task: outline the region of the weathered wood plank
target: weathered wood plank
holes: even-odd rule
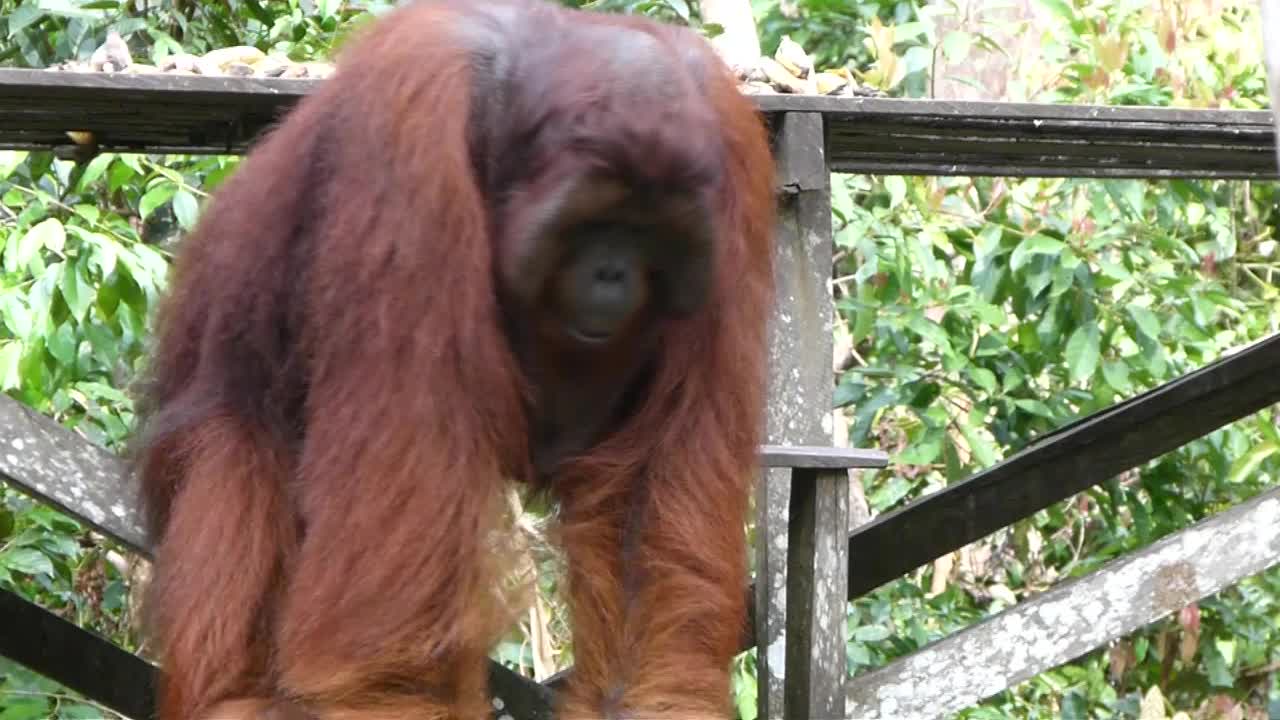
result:
[[[845,638],[847,576],[844,539],[848,526],[848,489],[846,472],[831,470],[795,470],[790,490],[788,541],[784,714],[786,720],[821,720],[844,717],[847,666]]]
[[[142,720],[153,718],[155,691],[161,670],[156,665],[8,591],[0,590],[0,655],[9,658],[126,717]],[[550,691],[496,663],[490,663],[489,679],[494,720],[553,720]]]
[[[784,114],[774,119],[779,211],[775,245],[776,300],[770,320],[769,397],[766,413],[766,432],[770,444],[830,444],[830,421],[833,387],[828,359],[832,354],[833,305],[828,288],[831,264],[830,173],[826,163],[824,122],[819,114]],[[791,712],[784,712],[786,673],[788,574],[788,499],[793,475],[775,466],[762,474],[756,495],[756,576],[753,620],[757,650],[758,712],[761,720],[791,719]]]
[[[1134,631],[1181,608],[1280,563],[1280,489],[1274,489],[1078,579],[1072,580],[895,662],[848,683],[848,716],[857,720],[910,718],[922,720],[947,716]]]
[[[1039,510],[1159,456],[1280,400],[1280,335],[1274,335],[1236,351],[1189,374],[1048,433],[1012,457],[968,479],[881,516],[854,531],[849,538],[850,597],[861,595],[930,561],[1030,515]]]
[[[888,455],[883,450],[814,446],[782,446],[766,445],[761,448],[760,458],[762,466],[772,468],[815,469],[876,469],[886,467],[888,463]]]
[[[135,496],[126,479],[123,462],[115,455],[63,427],[50,418],[7,396],[0,396],[0,478],[23,489],[37,498],[83,521],[95,529],[141,553],[148,553],[141,515],[135,503]]]
[[[1116,106],[1094,106],[780,95],[752,95],[757,107],[775,118],[795,112],[820,114],[829,132],[827,155],[835,171],[896,174],[1127,177],[1277,177],[1273,152],[1275,132],[1269,112]],[[0,68],[0,148],[45,149],[67,146],[67,130],[93,130],[102,150],[130,152],[242,153],[261,131],[323,80],[48,72]]]
[[[151,663],[7,590],[0,591],[0,654],[126,717],[142,720],[152,717],[156,668]]]
[[[1019,120],[1036,122],[1054,120],[1125,124],[1148,122],[1160,125],[1211,125],[1224,122],[1227,126],[1268,124],[1270,115],[1269,111],[1227,110],[1142,106],[1072,105],[1025,102],[1007,102],[822,96],[777,94],[752,96],[758,106],[766,112],[813,112],[828,117],[893,115],[901,118],[926,117],[980,120]]]

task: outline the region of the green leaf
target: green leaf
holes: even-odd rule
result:
[[[1064,0],[1040,0],[1040,3],[1064,20],[1071,22],[1076,19],[1076,15],[1075,11],[1069,3]]]
[[[20,32],[29,26],[37,22],[46,15],[38,2],[23,2],[8,16],[8,35],[10,39],[17,37]]]
[[[1005,392],[1009,392],[1018,388],[1025,382],[1026,378],[1023,372],[1015,367],[1009,367],[1004,370],[1001,383],[1001,389]]]
[[[953,30],[946,35],[942,44],[944,54],[949,62],[955,63],[963,61],[968,55],[970,51],[972,43],[972,38],[969,33],[957,30]]]
[[[1208,671],[1209,681],[1212,686],[1228,688],[1235,686],[1235,679],[1225,659],[1215,644],[1204,647],[1204,663]]]
[[[973,306],[976,315],[981,322],[994,327],[999,327],[1005,324],[1006,320],[1006,315],[1004,310],[1000,307],[987,302],[980,301],[976,301]]]
[[[966,372],[974,383],[987,392],[993,394],[997,392],[997,379],[995,373],[986,368],[974,366],[970,366],[966,368]]]
[[[1236,644],[1234,640],[1227,638],[1215,638],[1214,643],[1217,649],[1221,654],[1225,663],[1229,665],[1234,664],[1236,651]]]
[[[1079,691],[1073,688],[1064,695],[1061,706],[1061,716],[1062,720],[1085,720],[1089,717],[1088,710],[1088,704],[1086,700]]]
[[[173,195],[173,209],[180,226],[185,230],[189,231],[195,226],[198,215],[198,204],[196,199],[187,189],[180,189]]]
[[[120,338],[108,327],[98,322],[88,322],[82,325],[82,329],[92,348],[94,357],[105,366],[111,366],[116,362],[122,349]]]
[[[895,477],[868,495],[867,500],[871,508],[877,512],[882,512],[895,504],[912,490],[915,484],[903,477]]]
[[[1104,259],[1100,259],[1098,263],[1102,275],[1120,281],[1132,280],[1132,275],[1123,265]]]
[[[691,16],[691,10],[686,0],[665,0],[668,7],[672,9],[683,21],[688,22]]]
[[[59,720],[101,720],[103,716],[102,710],[94,706],[82,703],[68,702],[59,703]]]
[[[15,273],[20,270],[22,266],[18,261],[20,250],[21,242],[25,235],[15,230],[8,234],[5,243],[3,261],[4,271],[8,273]]]
[[[1121,394],[1127,394],[1131,392],[1132,386],[1129,375],[1129,368],[1127,363],[1121,360],[1110,360],[1102,362],[1102,369],[1104,378],[1109,386]]]
[[[111,192],[115,192],[124,186],[138,174],[137,170],[127,160],[130,156],[127,155],[119,157],[123,162],[118,162],[110,166],[110,170],[108,176],[108,188]]]
[[[1098,366],[1100,355],[1100,344],[1101,336],[1098,327],[1094,322],[1078,327],[1070,336],[1065,351],[1071,377],[1074,382],[1081,382],[1092,377]]]
[[[128,402],[129,396],[120,390],[104,384],[95,382],[80,382],[75,384],[75,388],[83,392],[89,397],[95,400],[104,401],[112,403],[123,403]]]
[[[1017,407],[1029,413],[1051,420],[1055,420],[1056,418],[1053,412],[1043,402],[1033,399],[1018,399],[1013,402]]]
[[[139,214],[144,220],[159,207],[172,198],[179,188],[170,181],[165,180],[157,183],[145,193],[139,202]]]
[[[91,224],[96,224],[101,219],[102,211],[95,206],[81,203],[74,206],[73,209],[76,215],[85,220]],[[82,231],[84,229],[77,226],[73,225],[67,227],[68,232]]]
[[[69,262],[64,264],[63,272],[59,286],[63,297],[74,318],[78,321],[82,321],[88,309],[94,301],[96,292],[94,287],[84,275],[83,261],[74,263]]]
[[[68,366],[74,366],[77,352],[77,341],[75,333],[70,323],[63,323],[48,339],[48,350],[59,363]]]
[[[1251,477],[1261,463],[1272,455],[1280,451],[1280,447],[1272,443],[1264,443],[1255,446],[1248,452],[1234,462],[1227,479],[1231,483],[1239,483]]]
[[[1127,312],[1137,326],[1142,335],[1147,339],[1153,342],[1158,342],[1160,335],[1160,323],[1155,314],[1147,308],[1132,303],[1125,307]]]
[[[48,218],[31,227],[19,242],[16,261],[19,267],[27,267],[43,247],[60,253],[65,245],[66,235],[65,228],[57,218]]]
[[[117,244],[112,240],[104,236],[97,236],[92,246],[92,251],[89,258],[89,266],[98,268],[102,278],[106,279],[114,271],[117,261]]]
[[[27,304],[31,311],[33,319],[33,324],[38,324],[38,329],[42,330],[51,311],[53,298],[60,276],[63,263],[59,262],[51,265],[44,271],[36,282],[32,284],[27,297]]]
[[[104,153],[94,157],[86,167],[79,180],[78,189],[82,191],[97,181],[106,171],[114,160],[116,155],[109,153]]]
[[[858,401],[865,393],[866,389],[865,385],[855,382],[850,374],[846,374],[840,381],[835,390],[833,401],[833,407],[837,408],[846,406]]]
[[[46,575],[52,577],[55,573],[52,563],[48,557],[39,551],[28,548],[16,548],[0,555],[0,564],[11,571],[31,575]]]
[[[979,467],[989,467],[995,464],[997,460],[997,454],[995,446],[990,442],[986,436],[978,432],[974,426],[962,422],[959,427],[961,433],[967,441],[974,460]]]
[[[758,713],[758,700],[756,686],[753,677],[749,677],[739,684],[739,690],[735,695],[736,708],[739,720],[756,720]]]
[[[916,312],[911,314],[906,326],[924,339],[932,343],[944,352],[949,352],[951,348],[950,340],[945,330],[939,325],[926,317],[922,313]]]
[[[1138,180],[1125,179],[1104,181],[1102,185],[1117,207],[1133,221],[1141,220],[1145,204],[1146,188],[1143,182]]]
[[[1025,283],[1026,289],[1032,299],[1039,296],[1042,291],[1052,283],[1054,274],[1052,267],[1046,266],[1042,263],[1035,263],[1033,271],[1027,273]]]
[[[23,352],[22,342],[16,341],[9,341],[0,346],[0,390],[6,391],[21,388],[22,384],[20,368]]]
[[[884,182],[885,188],[890,192],[890,208],[896,208],[905,198],[907,190],[907,186],[904,178],[900,176],[891,175],[884,178]]]
[[[1037,233],[1026,238],[1015,248],[1010,258],[1010,268],[1015,271],[1019,271],[1034,255],[1056,255],[1062,252],[1066,247],[1064,243],[1056,239]]]
[[[882,625],[864,625],[857,628],[853,634],[853,639],[858,642],[863,643],[868,643],[879,642],[888,639],[892,634],[889,629]]]
[[[0,709],[0,720],[48,720],[55,716],[49,701],[42,697],[6,697],[4,707]],[[0,684],[0,691],[4,691],[4,686]],[[0,572],[0,576],[8,574]]]
[[[923,34],[927,35],[930,29],[925,23],[917,21],[907,22],[893,26],[894,39],[893,42],[898,43],[910,40],[918,36]]]
[[[924,465],[934,462],[942,450],[946,435],[942,427],[929,429],[923,436],[912,443],[894,458],[894,463],[902,465]]]
[[[7,179],[26,159],[28,155],[27,151],[4,150],[0,152],[0,180]],[[10,15],[10,23],[13,23],[13,15]]]
[[[4,322],[14,336],[18,338],[25,338],[32,330],[32,319],[31,314],[21,296],[14,292],[9,292],[0,298],[0,312],[3,316]]]

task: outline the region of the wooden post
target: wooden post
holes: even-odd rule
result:
[[[790,496],[788,539],[785,684],[784,713],[786,720],[827,720],[845,717],[846,652],[844,631],[846,614],[847,580],[848,473],[840,471],[796,469],[793,473]]]
[[[1267,73],[1269,92],[1274,122],[1277,133],[1276,151],[1278,163],[1280,160],[1280,0],[1261,0],[1262,32],[1263,38],[1265,65]]]
[[[767,422],[768,443],[782,445],[829,445],[833,386],[830,367],[832,307],[829,285],[831,269],[831,237],[830,174],[827,160],[824,121],[819,113],[792,112],[779,114],[774,152],[778,164],[779,204],[776,257],[777,300],[772,318],[770,357],[771,382]],[[796,720],[784,701],[787,666],[787,616],[788,506],[792,480],[787,470],[777,469],[764,472],[757,494],[755,635],[757,647],[758,707],[761,720]],[[815,481],[812,474],[799,480],[815,493],[815,526],[825,534],[829,526],[825,515],[842,506],[847,514],[847,484]],[[845,529],[838,535],[839,574],[844,575]],[[831,667],[811,665],[812,673],[804,684],[809,687]],[[844,593],[818,602],[839,602],[843,619]],[[839,634],[843,669],[843,620],[834,631]],[[818,717],[843,717],[843,713],[822,712]],[[817,545],[826,547],[830,539],[822,538]],[[803,608],[814,608],[802,600]],[[838,704],[843,707],[842,692]]]

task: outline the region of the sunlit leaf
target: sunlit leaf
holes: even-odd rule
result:
[[[1029,236],[1021,242],[1016,247],[1010,257],[1010,268],[1017,272],[1034,256],[1039,254],[1048,255],[1058,255],[1066,246],[1062,241],[1040,234]]]
[[[7,391],[21,386],[22,380],[20,370],[20,363],[22,358],[23,348],[22,343],[18,341],[7,341],[0,345],[0,389]]]
[[[1132,387],[1129,376],[1129,367],[1126,362],[1119,360],[1108,360],[1103,362],[1101,366],[1104,378],[1109,386],[1118,392],[1123,394],[1127,394],[1131,391]]]
[[[1227,478],[1228,482],[1239,483],[1247,479],[1255,473],[1260,465],[1268,458],[1280,451],[1280,446],[1273,443],[1263,443],[1254,447],[1246,454],[1235,461]]]
[[[41,249],[47,248],[60,254],[65,244],[66,234],[65,228],[57,218],[48,218],[31,227],[19,242],[17,253],[16,262],[19,267],[25,267],[29,265]]]
[[[196,199],[188,190],[180,189],[172,197],[174,213],[179,223],[184,230],[190,230],[195,226],[198,214],[198,204]]]
[[[1074,382],[1081,382],[1092,377],[1097,368],[1100,357],[1100,340],[1101,336],[1097,324],[1090,323],[1078,327],[1069,338],[1066,348],[1066,359],[1070,372],[1071,377]]]

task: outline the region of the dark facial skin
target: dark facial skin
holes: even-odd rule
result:
[[[633,229],[603,225],[582,232],[583,238],[554,278],[553,299],[554,309],[563,321],[566,333],[575,341],[586,347],[609,342],[623,332],[647,305],[651,291],[652,273],[644,241]]]
[[[697,207],[684,197],[637,202],[625,189],[597,185],[585,190],[579,183],[572,192],[554,192],[536,215],[542,223],[536,232],[520,235],[520,262],[500,269],[511,340],[534,389],[534,400],[530,412],[533,464],[538,476],[551,475],[557,463],[596,444],[624,419],[630,397],[643,387],[647,370],[659,347],[663,324],[701,308],[709,281],[708,238]]]

